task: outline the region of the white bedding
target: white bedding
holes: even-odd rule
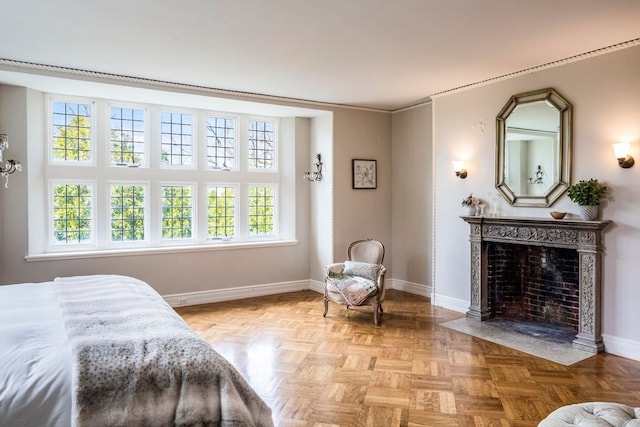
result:
[[[270,410],[232,367],[186,325],[146,283],[122,276],[83,276],[44,283],[0,286],[0,426],[29,426],[120,425],[194,425],[194,420],[201,419],[206,425],[271,426]],[[103,359],[107,353],[124,354],[131,348],[142,349],[143,364],[129,364],[130,357]],[[77,382],[86,372],[84,354],[99,352],[101,359],[91,360],[90,370],[100,376],[88,376],[84,387]],[[159,389],[156,382],[158,375],[166,380]],[[175,342],[184,343],[185,347],[171,347]],[[105,400],[105,393],[111,393],[112,400]],[[79,398],[84,400],[82,406],[76,407]],[[170,335],[168,342],[161,341],[165,335]],[[87,400],[91,395],[104,398]],[[115,296],[122,289],[124,297]],[[104,367],[99,360],[109,361]],[[186,365],[187,370],[174,368]],[[104,404],[111,401],[118,402],[114,405]]]
[[[72,358],[61,316],[58,307],[52,282],[0,286],[0,423],[4,426],[38,426],[67,427],[71,426],[71,363]]]

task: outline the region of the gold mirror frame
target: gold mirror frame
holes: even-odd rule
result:
[[[512,96],[497,116],[496,123],[496,158],[495,183],[498,191],[511,206],[541,207],[549,207],[570,187],[571,167],[572,133],[572,105],[551,87],[539,90],[523,93]],[[544,102],[548,105],[558,110],[559,120],[557,146],[553,149],[557,150],[557,161],[552,175],[555,180],[549,186],[545,193],[540,195],[520,194],[509,186],[506,181],[506,164],[505,157],[507,149],[506,145],[507,139],[507,120],[510,114],[520,105],[525,105],[535,102]]]

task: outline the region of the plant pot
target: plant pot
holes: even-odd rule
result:
[[[595,220],[598,216],[599,210],[599,206],[597,205],[589,206],[585,206],[581,205],[580,207],[579,205],[580,211],[580,215],[583,220],[592,221],[590,220]]]
[[[476,210],[475,206],[467,206],[463,207],[463,215],[470,216],[475,216],[476,214]]]

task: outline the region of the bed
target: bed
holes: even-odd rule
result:
[[[51,282],[0,286],[0,424],[7,426],[50,426],[54,427],[117,426],[273,426],[270,409],[231,364],[195,333],[149,285],[132,277],[109,275],[58,278]]]

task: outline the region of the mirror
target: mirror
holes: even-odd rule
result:
[[[551,88],[513,95],[497,116],[496,168],[495,181],[499,192],[512,206],[549,207],[570,187],[572,107],[558,92]]]

